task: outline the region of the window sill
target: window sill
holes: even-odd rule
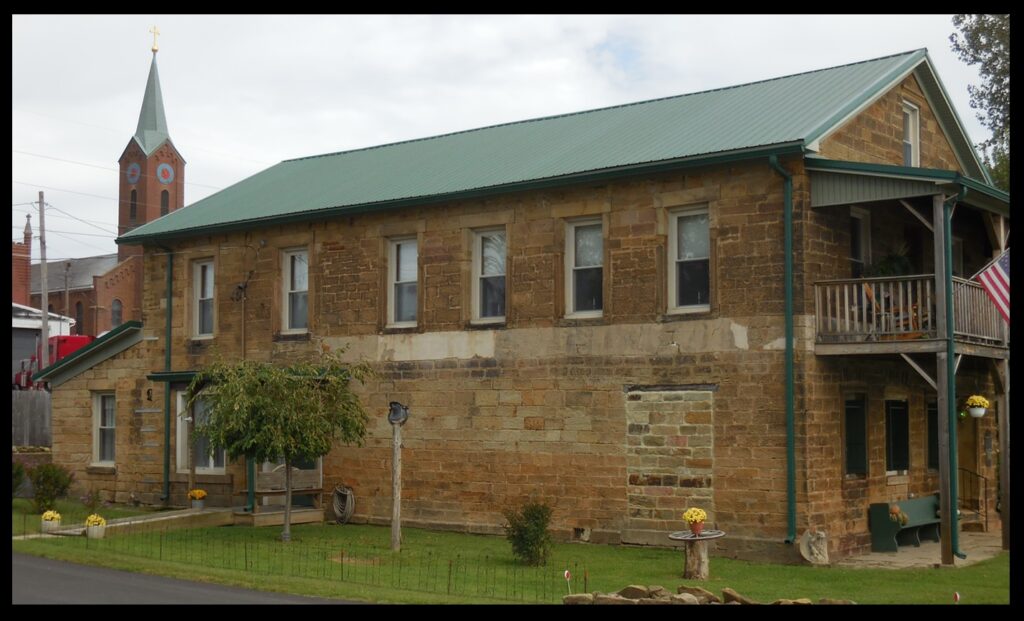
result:
[[[90,464],[86,469],[87,474],[111,475],[115,475],[117,471],[116,465],[100,464]]]
[[[886,481],[887,485],[904,485],[909,483],[909,476],[907,471],[899,471],[897,472],[887,472],[886,477]]]
[[[498,317],[496,318],[474,319],[469,322],[467,326],[468,329],[487,329],[504,328],[506,325],[506,317]]]
[[[414,323],[410,324],[389,324],[384,327],[382,331],[383,334],[392,334],[413,333],[417,331],[418,325],[419,324]]]
[[[605,320],[603,314],[601,315],[569,315],[557,320],[556,325],[563,327],[590,326],[597,325],[605,325]]]
[[[272,342],[302,342],[309,341],[311,338],[309,331],[303,331],[301,332],[283,332],[274,334],[272,338]]]
[[[658,321],[663,323],[677,321],[683,321],[693,319],[705,319],[714,316],[710,307],[690,310],[670,310],[660,316]]]

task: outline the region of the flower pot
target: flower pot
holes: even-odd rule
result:
[[[106,525],[101,525],[99,526],[86,526],[87,537],[91,539],[97,539],[104,538]]]
[[[41,523],[41,532],[46,533],[53,532],[59,530],[61,526],[61,520],[43,520]]]
[[[689,528],[694,535],[699,536],[702,531],[704,526],[704,522],[695,522],[689,524]]]
[[[197,510],[203,510],[205,501],[204,500],[200,500],[192,499],[191,504],[192,509]]]
[[[969,408],[969,412],[972,417],[977,418],[982,418],[986,412],[986,408],[978,407]]]

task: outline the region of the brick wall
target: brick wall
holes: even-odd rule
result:
[[[128,321],[141,319],[141,275],[142,261],[141,256],[132,256],[121,262],[105,274],[93,277],[94,287],[96,294],[96,334],[112,329],[112,304],[115,299],[120,301],[122,305],[121,319],[123,323]]]
[[[31,250],[29,246],[25,244],[12,241],[12,302],[24,305],[30,305],[30,254]]]

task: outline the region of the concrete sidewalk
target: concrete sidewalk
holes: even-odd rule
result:
[[[918,547],[901,545],[898,552],[873,552],[844,559],[835,564],[840,567],[869,568],[888,568],[892,569],[913,568],[930,568],[941,564],[941,546],[939,542],[925,541]],[[959,537],[960,550],[967,555],[966,559],[954,558],[956,568],[966,566],[984,560],[992,558],[1002,551],[1001,532],[960,532]]]

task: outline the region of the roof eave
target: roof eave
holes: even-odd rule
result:
[[[182,239],[205,235],[251,229],[256,227],[322,220],[342,216],[450,201],[468,199],[519,191],[542,189],[569,184],[586,183],[636,175],[663,172],[673,169],[715,165],[776,155],[804,153],[804,140],[795,140],[789,142],[722,153],[708,154],[615,167],[547,178],[524,181],[433,195],[404,198],[387,201],[324,208],[257,219],[251,219],[150,234],[137,234],[141,229],[136,229],[114,240],[116,244],[133,245],[167,240]]]
[[[58,386],[76,376],[83,371],[121,352],[142,340],[142,323],[138,321],[129,321],[116,328],[87,346],[58,361],[33,375],[33,381],[49,381],[52,387]]]

